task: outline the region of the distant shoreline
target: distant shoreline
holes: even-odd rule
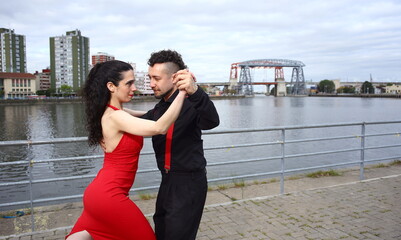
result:
[[[23,105],[44,104],[52,104],[57,103],[61,104],[76,103],[82,102],[82,98],[78,97],[72,98],[57,98],[35,99],[0,99],[0,105]],[[312,94],[308,95],[303,96],[316,97],[347,97],[370,98],[401,98],[401,94]],[[210,99],[214,100],[227,99],[236,99],[245,98],[245,95],[226,95],[222,96],[212,95],[211,94]],[[154,96],[142,96],[138,97],[134,97],[131,102],[137,102],[152,101],[156,102],[160,100],[154,98]]]
[[[78,97],[74,97],[76,98],[57,98],[35,99],[4,99],[0,100],[0,105],[19,105],[44,104],[52,104],[57,103],[61,104],[76,103],[82,102],[82,98]],[[133,102],[154,101],[156,101],[154,102],[160,101],[153,96],[141,96],[139,97],[135,97],[132,99],[132,103]],[[244,98],[244,96],[211,96],[209,97],[213,100],[224,99],[229,99]]]
[[[401,98],[401,95],[399,94],[311,94],[307,96],[314,97],[351,97],[368,98]]]

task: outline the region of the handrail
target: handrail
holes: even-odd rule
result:
[[[281,168],[279,171],[275,171],[245,174],[226,177],[218,177],[207,180],[210,182],[218,182],[238,179],[242,179],[275,175],[280,175],[280,193],[284,194],[284,175],[290,173],[295,173],[318,169],[356,165],[360,165],[360,180],[364,179],[364,171],[365,163],[396,160],[401,159],[401,153],[397,152],[395,156],[371,159],[366,159],[366,151],[376,149],[389,149],[401,146],[398,142],[372,145],[366,146],[366,139],[375,137],[396,136],[400,136],[401,129],[392,129],[392,131],[370,133],[366,134],[366,126],[371,126],[389,124],[401,124],[401,121],[383,121],[379,122],[361,122],[326,124],[322,124],[299,126],[287,126],[262,128],[244,129],[211,130],[202,132],[205,135],[223,135],[240,134],[260,132],[270,132],[275,131],[282,135],[272,141],[252,143],[243,143],[231,145],[225,145],[205,147],[204,151],[212,151],[226,149],[258,147],[269,146],[281,146],[281,154],[274,156],[265,156],[253,158],[248,158],[236,160],[224,160],[220,162],[209,162],[208,167],[236,165],[255,162],[264,162],[276,160],[280,160]],[[51,159],[32,159],[23,161],[1,162],[0,166],[17,165],[28,165],[29,179],[24,181],[6,182],[0,183],[0,187],[26,185],[30,187],[31,196],[33,191],[32,184],[37,184],[70,180],[94,178],[96,174],[40,179],[34,179],[32,175],[32,169],[36,164],[53,162],[74,161],[86,159],[94,159],[103,158],[103,155],[91,155],[85,156],[72,157],[68,156]],[[290,169],[286,169],[285,164],[286,159],[304,157],[321,156],[338,153],[347,153],[352,152],[360,153],[360,159],[354,159],[350,161],[331,164],[316,165],[312,166]],[[318,151],[302,153],[287,153],[286,145],[295,145],[303,143],[324,142],[352,139],[360,139],[361,143],[360,147],[352,147],[326,151]],[[304,129],[322,129],[338,127],[349,127],[356,126],[361,127],[361,131],[359,134],[298,139],[285,139],[288,131]],[[6,141],[0,142],[0,148],[11,146],[25,146],[53,144],[83,142],[87,141],[87,137],[73,137],[71,138],[62,138],[39,140],[28,140]],[[5,207],[20,206],[26,204],[31,204],[31,208],[38,203],[48,203],[56,201],[62,201],[81,198],[82,194],[73,195],[49,198],[35,199],[31,198],[30,200],[14,202],[1,203],[0,208]],[[130,189],[131,192],[157,189],[159,186],[143,186]],[[137,174],[159,172],[157,168],[137,170]],[[149,151],[140,153],[143,155],[151,155],[155,153]],[[34,230],[34,225],[32,220],[32,230]]]

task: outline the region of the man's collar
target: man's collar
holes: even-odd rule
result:
[[[179,92],[178,88],[169,98],[167,101],[165,101],[163,98],[162,101],[163,101],[170,103],[172,103],[178,94]]]

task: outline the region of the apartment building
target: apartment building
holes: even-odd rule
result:
[[[25,73],[27,72],[26,55],[26,41],[24,35],[15,34],[14,30],[5,28],[0,28],[0,72],[6,72]]]
[[[50,76],[51,88],[58,89],[63,85],[71,86],[76,91],[82,87],[89,71],[89,38],[81,35],[80,30],[77,30],[66,32],[66,35],[50,37],[50,64],[51,74]]]

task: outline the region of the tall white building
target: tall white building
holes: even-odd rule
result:
[[[89,60],[90,56],[89,51],[89,38],[82,36],[79,30],[66,32],[66,35],[50,37],[50,57],[51,79],[51,88],[58,89],[63,85],[67,85],[71,87],[75,90],[79,90],[83,85],[89,70],[90,63]]]

